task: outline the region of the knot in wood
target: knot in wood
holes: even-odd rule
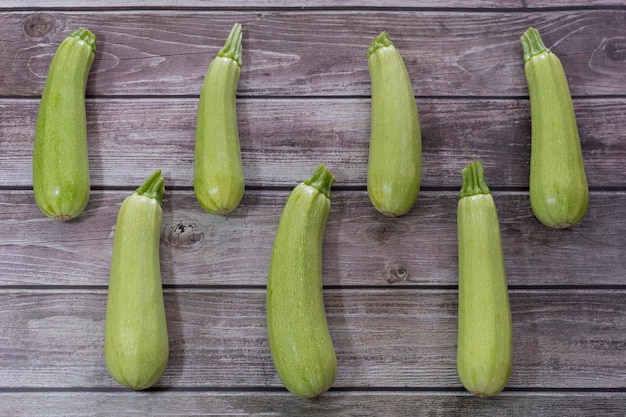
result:
[[[376,223],[369,227],[367,231],[368,235],[377,241],[382,242],[387,241],[393,232],[394,226],[392,222],[382,220],[380,223]]]
[[[407,269],[404,265],[399,264],[391,266],[388,271],[387,282],[390,284],[403,281],[407,281],[409,278],[409,273]]]
[[[32,38],[42,38],[51,33],[54,33],[55,29],[56,29],[55,20],[52,16],[45,14],[41,13],[37,13],[28,15],[24,21],[23,26],[23,30],[26,35]]]
[[[626,61],[626,39],[611,39],[605,44],[604,49],[606,55],[610,60],[615,61]]]
[[[181,248],[191,247],[201,241],[203,235],[199,228],[195,223],[188,221],[178,221],[165,225],[161,234],[161,242],[168,247]]]

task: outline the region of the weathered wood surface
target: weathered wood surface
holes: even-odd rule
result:
[[[519,38],[529,26],[535,26],[543,33],[546,45],[559,55],[568,74],[573,95],[622,95],[626,93],[626,62],[624,53],[626,9],[502,13],[476,12],[452,13],[444,11],[413,12],[301,11],[258,11],[242,12],[160,11],[79,13],[75,12],[0,13],[0,24],[5,30],[0,40],[2,78],[0,95],[32,96],[41,93],[50,59],[60,41],[78,26],[90,27],[99,38],[96,56],[88,86],[88,95],[197,95],[207,68],[233,23],[239,21],[244,27],[244,63],[238,94],[245,96],[368,96],[369,80],[365,52],[373,37],[385,29],[403,55],[417,96],[523,96],[527,94]]]
[[[458,391],[427,392],[413,391],[388,392],[384,391],[360,392],[332,391],[317,399],[304,401],[286,393],[266,392],[243,392],[201,390],[188,392],[157,391],[146,395],[136,395],[125,391],[86,393],[60,392],[0,393],[0,414],[13,417],[50,416],[91,416],[95,417],[118,415],[137,417],[149,416],[186,417],[214,415],[297,416],[307,417],[332,416],[373,416],[400,417],[426,414],[430,417],[448,417],[462,411],[476,417],[513,416],[586,417],[592,416],[623,417],[626,394],[583,393],[565,394],[560,392],[548,394],[505,392],[494,398],[482,400]]]
[[[283,9],[289,8],[306,9],[321,8],[340,9],[358,9],[367,7],[373,9],[404,8],[408,10],[421,9],[442,9],[457,8],[468,9],[468,3],[464,0],[425,0],[418,2],[411,0],[388,0],[383,3],[377,0],[355,0],[338,2],[334,0],[213,0],[209,3],[205,0],[176,0],[175,4],[176,8],[188,8],[209,10],[216,9],[270,9],[274,8]],[[31,10],[41,8],[49,9],[55,8],[85,10],[98,9],[104,9],[109,10],[118,8],[149,9],[170,9],[173,4],[171,0],[152,0],[148,2],[141,0],[77,0],[70,2],[63,0],[4,0],[0,9],[26,9]],[[471,8],[478,9],[519,9],[523,10],[537,8],[563,8],[581,6],[610,7],[623,6],[623,2],[619,0],[477,0],[471,2]]]
[[[396,219],[385,218],[372,207],[366,192],[335,191],[324,242],[324,281],[327,286],[457,285],[456,208],[459,192],[423,191],[415,207],[406,216]],[[590,210],[584,222],[572,229],[555,231],[542,226],[532,215],[527,193],[493,192],[499,211],[509,283],[514,286],[619,286],[624,284],[626,233],[626,192],[593,192]],[[288,191],[247,191],[240,207],[228,217],[208,216],[199,206],[192,191],[174,191],[166,193],[161,254],[164,284],[169,285],[208,285],[213,286],[264,285],[275,232]],[[115,222],[119,205],[129,192],[93,192],[87,211],[70,223],[60,223],[43,217],[34,203],[32,192],[10,191],[0,195],[0,222],[3,226],[3,241],[0,245],[4,285],[107,285]]]
[[[334,388],[402,389],[411,388],[461,389],[456,372],[456,290],[436,289],[342,289],[326,289],[325,302],[329,326],[337,354],[339,369]],[[510,290],[514,327],[514,365],[508,387],[530,389],[601,389],[622,388],[625,382],[626,290]],[[0,387],[28,388],[119,387],[108,374],[102,358],[106,288],[77,290],[5,290],[0,293],[1,354],[4,361],[12,366],[0,368]],[[245,289],[166,289],[165,296],[170,338],[170,358],[166,373],[155,387],[276,388],[282,387],[272,365],[266,340],[263,288]]]
[[[264,0],[260,1],[8,0],[0,4],[0,392],[0,416],[209,415],[361,416],[372,415],[624,416],[626,411],[626,118],[626,7],[621,0],[482,0],[408,1]],[[274,233],[288,191],[320,162],[324,162],[337,177],[324,245],[325,306],[339,361],[337,383],[317,400],[301,400],[284,391],[273,370],[265,337],[264,286]],[[156,168],[162,168],[166,181],[161,257],[171,348],[170,365],[155,389],[140,394],[120,387],[107,373],[102,357],[105,301],[115,219],[122,200]],[[474,157],[482,157],[499,211],[514,324],[514,369],[508,387],[495,398],[481,400],[464,391],[456,375],[456,212],[461,168]],[[528,201],[529,111],[519,37],[530,25],[537,27],[565,67],[574,99],[591,192],[590,210],[581,224],[567,231],[548,230],[533,217]],[[39,100],[51,56],[62,39],[79,25],[91,28],[98,37],[97,53],[87,90],[90,173],[93,189],[87,210],[73,222],[59,224],[44,217],[33,203],[31,168],[32,140]],[[369,120],[369,81],[365,51],[371,38],[386,29],[404,57],[413,82],[422,124],[424,155],[422,191],[415,207],[401,219],[384,218],[371,207],[365,189]],[[244,64],[238,96],[238,114],[247,187],[241,206],[227,218],[208,215],[199,208],[192,191],[193,144],[198,95],[206,69],[235,20],[244,25]]]
[[[238,100],[238,113],[244,172],[248,187],[276,186],[291,187],[308,176],[318,162],[322,162],[332,170],[337,179],[335,186],[365,187],[369,136],[370,99],[302,98],[276,99],[254,98]],[[95,187],[137,186],[156,165],[164,171],[167,187],[191,187],[193,182],[193,153],[197,99],[118,99],[89,99],[87,108],[91,182]],[[418,99],[423,138],[423,170],[422,185],[427,188],[460,188],[460,170],[473,156],[483,158],[491,188],[528,188],[530,145],[530,117],[528,99]],[[575,105],[590,187],[626,187],[626,128],[626,98],[576,99]],[[0,186],[29,187],[32,183],[32,144],[38,105],[38,99],[0,99],[0,136],[6,151],[0,153]]]

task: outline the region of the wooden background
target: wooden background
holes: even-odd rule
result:
[[[626,7],[623,0],[478,0],[387,1],[281,0],[225,1],[177,0],[3,0],[0,11],[0,416],[284,415],[289,416],[455,416],[626,416]],[[302,400],[286,392],[274,372],[265,336],[264,287],[272,242],[282,207],[292,187],[307,177],[321,161],[337,176],[324,244],[325,303],[340,370],[333,388],[317,400]],[[162,168],[166,182],[161,258],[171,351],[167,372],[153,390],[133,393],[111,379],[102,360],[104,317],[115,218],[122,201],[155,169]],[[456,209],[462,169],[474,157],[481,157],[499,210],[514,324],[514,367],[508,386],[497,398],[478,399],[463,390],[455,370],[457,277]],[[580,225],[565,231],[546,229],[533,216],[528,202],[529,108],[519,37],[530,25],[539,29],[547,45],[561,58],[573,93],[591,192],[589,213]],[[49,63],[58,44],[79,25],[91,29],[99,39],[87,90],[91,198],[86,212],[70,223],[53,222],[39,213],[32,194],[31,154],[37,110]],[[405,60],[415,90],[423,131],[423,186],[415,207],[401,219],[384,218],[371,207],[365,189],[370,105],[366,50],[373,36],[386,29]],[[238,113],[247,189],[241,206],[227,218],[207,214],[197,205],[192,188],[194,130],[199,90],[207,68],[235,21],[243,24],[243,69],[238,92]]]

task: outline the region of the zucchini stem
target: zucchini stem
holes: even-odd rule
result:
[[[462,187],[460,193],[460,198],[462,198],[480,194],[490,194],[490,190],[485,181],[484,174],[484,169],[481,160],[477,160],[467,165],[462,171]]]
[[[366,55],[367,59],[374,53],[380,49],[384,47],[394,46],[386,31],[383,32],[376,36],[371,42],[367,50]]]
[[[532,57],[544,53],[549,53],[550,51],[545,45],[537,29],[531,27],[521,36],[520,40],[522,45],[524,57],[524,63],[528,62]]]
[[[332,174],[323,164],[319,164],[318,166],[311,176],[303,182],[307,185],[316,188],[320,192],[330,199],[330,190],[332,185],[335,181],[335,178]]]
[[[70,34],[69,37],[77,38],[89,45],[94,53],[96,52],[96,36],[89,30],[83,27],[80,27]]]
[[[136,190],[136,194],[141,195],[154,199],[158,201],[159,205],[161,205],[165,193],[164,180],[161,173],[160,169],[153,172],[144,183]]]
[[[226,40],[224,47],[218,52],[217,56],[225,58],[229,58],[236,62],[240,68],[242,65],[242,27],[240,23],[235,23],[230,32]]]

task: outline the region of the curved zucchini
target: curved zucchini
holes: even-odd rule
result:
[[[529,190],[531,207],[535,215],[543,224],[555,228],[567,228],[580,222],[587,211],[589,200],[589,193],[576,119],[568,84],[563,68],[558,57],[545,46],[537,30],[530,27],[521,38],[524,54],[524,65],[530,98],[531,118],[531,153]]]
[[[375,208],[386,216],[401,216],[410,210],[418,197],[421,179],[421,163],[422,157],[420,124],[417,107],[409,75],[401,56],[385,31],[372,40],[367,52],[368,65],[371,81],[371,125],[367,180],[368,195]]]
[[[163,179],[158,169],[131,195],[122,204],[118,214],[115,231],[106,314],[104,355],[107,367],[112,377],[123,386],[138,390],[148,388],[158,381],[165,371],[169,355],[168,337],[161,279],[159,249],[162,220],[161,202],[165,192]]]
[[[241,25],[237,23],[233,27],[223,48],[209,66],[201,90],[198,112],[196,131],[194,163],[194,191],[199,204],[209,213],[224,215],[230,213],[239,205],[244,193],[244,176],[241,158],[236,109],[236,94],[242,62],[242,32]]]
[[[497,394],[504,388],[509,378],[512,366],[512,323],[497,210],[489,189],[484,179],[483,165],[479,160],[468,165],[463,171],[463,181],[457,213],[459,278],[458,286],[458,325],[457,370],[460,379],[466,389],[478,396],[485,397]]]
[[[79,28],[67,37],[56,50],[48,72],[38,112],[35,132],[33,158],[33,189],[36,202],[42,212],[53,219],[64,221],[69,220],[79,215],[85,208],[88,202],[90,193],[85,102],[85,93],[89,72],[94,59],[96,39],[95,35],[85,28]]]
[[[267,283],[266,308],[269,345],[275,368],[284,386],[295,395],[307,398],[314,397],[328,390],[335,380],[337,369],[337,362],[325,314],[322,286],[322,243],[326,224],[330,209],[330,188],[336,179],[321,163],[310,178],[294,188],[285,204],[274,242]]]

